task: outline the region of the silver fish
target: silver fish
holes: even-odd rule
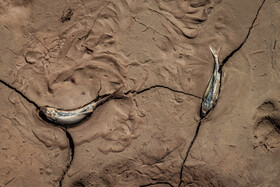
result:
[[[211,78],[209,82],[203,98],[203,100],[201,108],[201,113],[202,117],[205,117],[211,109],[215,106],[219,96],[220,86],[221,77],[221,73],[219,63],[218,54],[216,50],[214,50],[210,45],[209,47],[211,52],[214,58],[214,69]]]
[[[52,123],[66,127],[73,126],[79,123],[92,114],[96,107],[102,104],[107,101],[111,98],[117,95],[117,94],[122,87],[111,94],[110,95],[98,100],[99,101],[93,101],[86,105],[80,108],[71,110],[66,110],[58,109],[53,107],[45,106],[40,108],[39,115],[44,119]]]

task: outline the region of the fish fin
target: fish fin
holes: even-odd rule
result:
[[[123,85],[115,91],[110,95],[111,98],[117,96],[124,87],[125,89],[125,85]]]

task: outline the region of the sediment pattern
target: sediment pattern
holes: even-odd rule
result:
[[[165,1],[157,0],[147,1],[143,0],[79,1],[42,1],[9,0],[0,2],[0,33],[1,37],[0,56],[0,101],[1,143],[0,158],[8,162],[1,163],[0,185],[45,186],[254,186],[279,185],[278,155],[279,151],[279,89],[279,48],[278,41],[280,37],[278,30],[280,14],[280,3],[267,0],[250,1],[246,2],[227,0],[175,0]],[[48,117],[45,109],[52,109],[64,115],[70,111],[76,115],[84,115],[73,123]],[[214,98],[210,98],[211,106],[205,110],[204,104],[215,88],[207,89],[214,78],[219,73],[219,79]],[[218,56],[213,56],[209,50],[209,45],[218,50]],[[87,111],[80,109],[94,103],[99,103]],[[213,62],[220,60],[220,64],[213,71]],[[263,34],[264,28],[268,34]]]

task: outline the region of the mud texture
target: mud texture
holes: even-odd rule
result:
[[[35,0],[0,0],[0,160],[0,186],[181,186],[279,186],[280,170],[280,44],[280,0],[274,0],[142,0]],[[89,117],[74,126],[66,126],[50,123],[39,115],[41,107],[49,106],[63,110],[70,110],[79,108],[110,95],[119,89],[119,93],[97,106]],[[218,51],[222,76],[218,100],[207,115],[201,116],[201,104],[210,78],[213,72],[214,60],[209,48],[210,45]]]

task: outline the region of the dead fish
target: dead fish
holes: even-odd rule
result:
[[[99,101],[93,101],[90,103],[80,108],[71,110],[65,110],[59,109],[52,107],[47,106],[41,107],[39,111],[39,116],[40,114],[41,118],[49,122],[53,123],[57,125],[68,127],[73,126],[79,123],[88,117],[92,114],[96,107],[104,103],[114,96],[116,96],[122,87],[111,94],[110,94],[110,95],[98,100]]]
[[[219,65],[218,52],[215,50],[210,46],[209,47],[211,52],[214,58],[214,67],[212,75],[204,95],[202,104],[201,109],[201,116],[204,117],[206,116],[211,109],[215,106],[219,96],[220,87],[221,75],[220,67]]]

